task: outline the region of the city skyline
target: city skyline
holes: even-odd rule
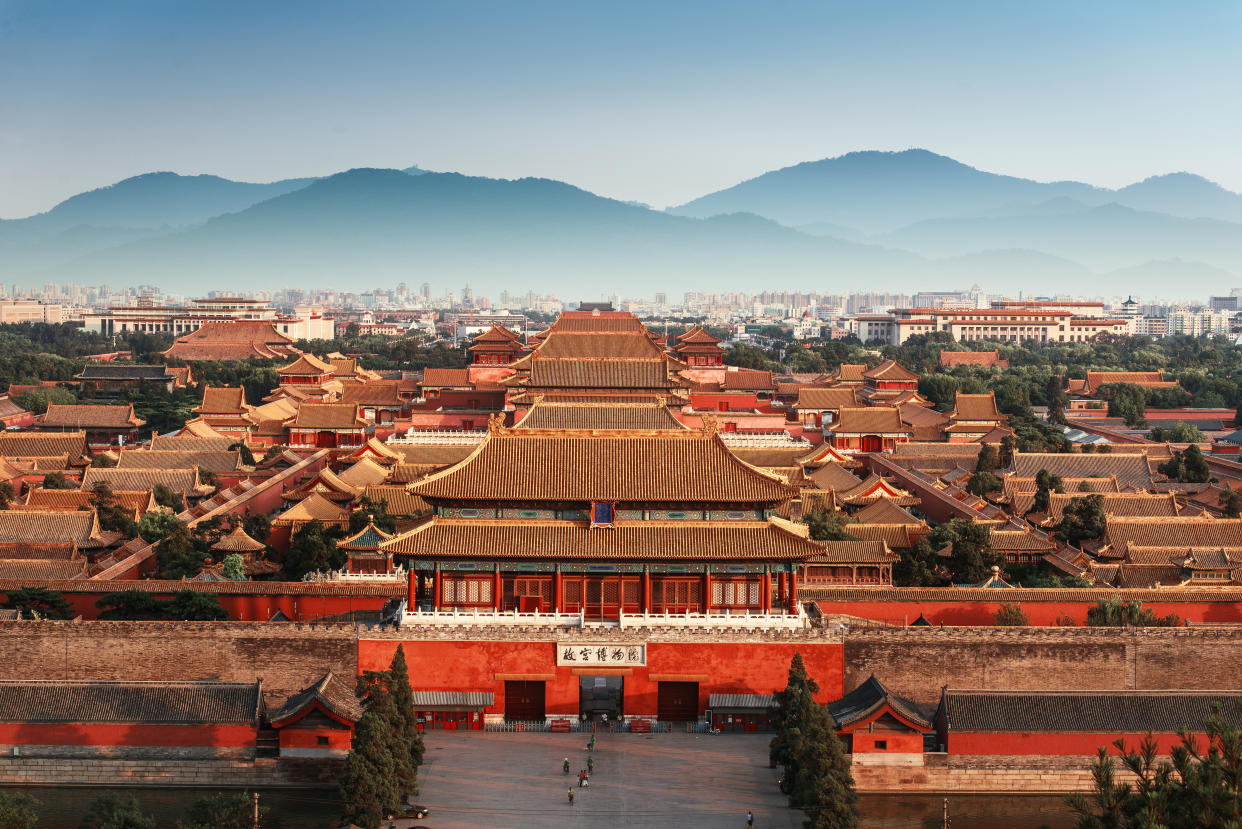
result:
[[[324,174],[360,166],[418,167],[493,177],[545,176],[614,198],[672,206],[780,167],[865,149],[930,148],[985,170],[1044,181],[1071,179],[1113,189],[1164,172],[1190,171],[1235,191],[1242,190],[1242,171],[1235,152],[1242,114],[1222,105],[1242,60],[1235,49],[1242,12],[1230,3],[1055,5],[1019,10],[965,2],[931,8],[902,2],[881,7],[787,3],[756,10],[739,4],[669,8],[643,3],[624,12],[543,4],[538,7],[371,4],[361,9],[334,4],[218,4],[202,11],[140,2],[108,5],[0,3],[0,80],[5,81],[7,118],[0,125],[0,217],[15,218],[46,210],[70,195],[152,170],[210,173],[248,182]]]

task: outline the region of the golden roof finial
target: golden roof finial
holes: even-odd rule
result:
[[[504,414],[497,413],[489,416],[487,430],[489,434],[501,434],[504,430]]]

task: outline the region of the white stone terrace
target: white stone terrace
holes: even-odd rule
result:
[[[499,627],[548,626],[594,630],[618,628],[674,628],[774,630],[779,629],[795,630],[809,627],[809,621],[804,612],[792,613],[733,613],[726,611],[708,614],[700,613],[662,613],[622,614],[616,619],[588,620],[584,614],[548,613],[526,613],[485,610],[411,611],[404,609],[399,616],[402,629],[427,625],[495,626]]]

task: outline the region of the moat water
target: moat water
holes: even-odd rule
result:
[[[40,829],[78,829],[79,822],[93,800],[103,794],[134,795],[146,812],[155,818],[159,827],[172,827],[194,800],[212,792],[186,789],[101,789],[36,787],[24,789],[42,801]],[[982,796],[950,796],[949,801],[950,826],[954,829],[1041,829],[1071,829],[1076,823],[1059,797],[1043,797],[986,795]],[[270,809],[268,826],[283,829],[336,829],[341,804],[334,792],[317,790],[271,790],[260,792],[260,803]],[[930,795],[864,796],[860,798],[860,829],[939,829],[943,824],[944,797]],[[424,823],[435,825],[430,816]]]

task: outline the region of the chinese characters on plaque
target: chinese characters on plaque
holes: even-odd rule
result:
[[[557,665],[576,667],[588,666],[595,667],[632,667],[645,665],[646,646],[641,644],[620,644],[560,643],[557,646]]]

